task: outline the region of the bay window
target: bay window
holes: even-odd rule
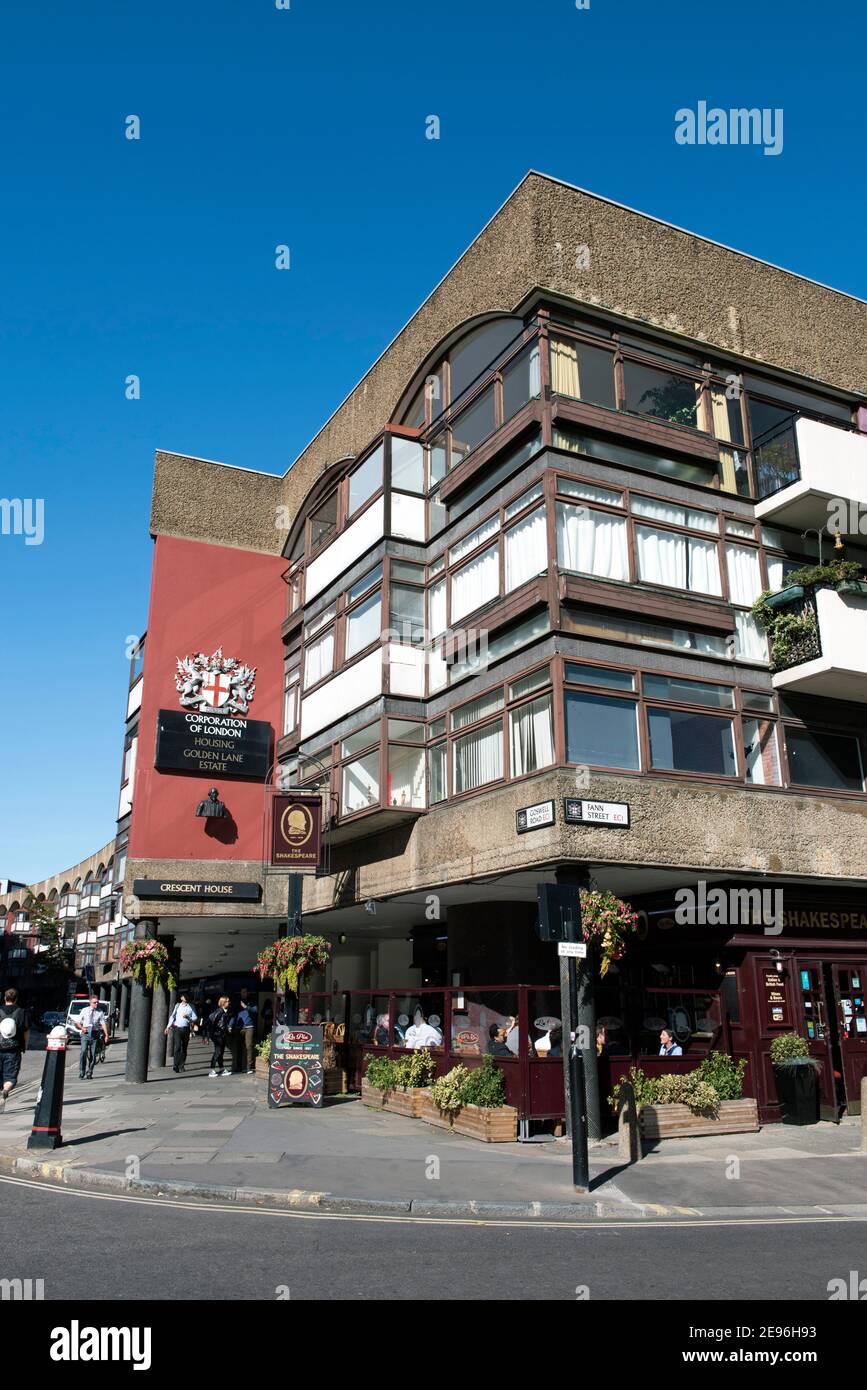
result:
[[[674,532],[665,531],[639,524],[635,529],[638,565],[638,576],[640,581],[717,596],[722,593],[716,542]]]
[[[495,543],[451,575],[451,623],[459,622],[461,618],[488,603],[499,595],[499,558],[498,547]]]
[[[349,492],[348,513],[351,517],[382,485],[384,447],[380,444],[349,476]]]
[[[424,748],[407,746],[400,744],[388,744],[388,769],[387,802],[390,807],[408,807],[421,808],[425,807]]]
[[[786,726],[785,735],[791,785],[824,787],[830,789],[856,791],[864,791],[864,771],[861,747],[857,736]]]
[[[389,587],[389,627],[401,643],[414,644],[424,641],[424,589],[414,588],[392,582]]]
[[[627,359],[623,365],[626,409],[631,412],[651,416],[666,422],[700,428],[699,409],[702,382]]]
[[[317,640],[307,645],[305,649],[304,676],[304,688],[308,689],[333,671],[334,651],[334,632],[333,628]]]
[[[737,769],[732,721],[709,714],[649,707],[647,713],[651,760],[653,769],[674,770],[720,776],[735,776]]]
[[[502,720],[498,721],[454,740],[454,791],[456,795],[476,788],[501,778],[503,774],[503,735]]]
[[[379,639],[381,630],[381,592],[378,590],[348,612],[346,619],[345,654],[347,659]]]
[[[734,544],[727,544],[725,550],[730,599],[731,603],[744,609],[749,609],[762,590],[762,585],[758,549]],[[748,611],[735,613],[735,624],[736,656],[749,660],[768,661],[767,640]]]
[[[364,757],[344,766],[342,781],[342,814],[347,815],[374,805],[378,805],[380,793],[379,784],[379,748]]]
[[[637,701],[593,693],[571,690],[565,692],[567,761],[578,764],[620,768],[637,771],[640,767],[637,712]]]
[[[550,348],[551,388],[553,393],[585,401],[612,409],[616,409],[616,400],[614,378],[613,353],[584,343],[580,341],[552,338]]]

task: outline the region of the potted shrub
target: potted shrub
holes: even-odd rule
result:
[[[420,1117],[429,1123],[486,1142],[516,1142],[518,1110],[505,1104],[505,1078],[491,1056],[486,1056],[479,1067],[469,1070],[460,1063],[434,1082],[430,1089],[422,1094]]]
[[[642,1136],[648,1139],[708,1134],[722,1134],[757,1131],[759,1127],[757,1104],[755,1098],[743,1097],[743,1082],[746,1060],[735,1063],[728,1054],[713,1052],[691,1072],[648,1077],[640,1068],[631,1067],[625,1079],[633,1086]],[[619,1091],[619,1084],[610,1100],[616,1110]]]
[[[418,1119],[424,1089],[431,1081],[435,1073],[435,1062],[428,1049],[408,1053],[397,1059],[369,1054],[365,1057],[366,1071],[362,1080],[361,1097],[363,1104]]]
[[[270,1065],[271,1043],[271,1036],[270,1034],[256,1046],[256,1053],[255,1070],[257,1075],[262,1075],[267,1077]]]
[[[819,1077],[818,1064],[810,1057],[807,1040],[796,1034],[781,1034],[772,1040],[770,1050],[783,1123],[798,1125],[816,1124],[819,1119]]]

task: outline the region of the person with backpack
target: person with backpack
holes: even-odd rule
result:
[[[172,1041],[173,1071],[177,1073],[185,1071],[185,1067],[191,1027],[198,1019],[198,1015],[189,1003],[187,993],[181,992],[172,1012],[165,1030],[166,1037],[171,1031]]]
[[[232,1030],[232,1018],[229,1012],[229,996],[221,996],[218,1001],[218,1007],[208,1016],[208,1035],[212,1044],[212,1053],[210,1077],[225,1076],[230,1074],[224,1066],[224,1052]]]
[[[18,994],[16,988],[6,988],[4,996],[4,1003],[0,1010],[0,1082],[2,1086],[0,1093],[0,1114],[4,1109],[9,1095],[17,1083],[23,1053],[26,1049],[29,1035],[29,1028],[27,1016],[24,1010],[18,1006]]]

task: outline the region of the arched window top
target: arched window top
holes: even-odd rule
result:
[[[396,422],[408,426],[418,428],[435,419],[450,405],[454,404],[520,335],[524,327],[523,320],[513,315],[501,314],[460,328],[450,335],[416,376],[402,399],[395,416]]]
[[[72,891],[77,893],[80,889],[82,884],[81,876],[77,877],[72,886]]]
[[[54,902],[58,895],[58,891],[55,886],[50,892],[48,896],[48,902]]]
[[[71,891],[70,887],[70,883],[67,881],[61,889],[61,895],[66,895]]]
[[[92,881],[93,877],[93,871],[88,871],[85,876],[84,881],[84,885],[88,884]]]

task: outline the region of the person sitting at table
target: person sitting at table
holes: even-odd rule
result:
[[[668,1028],[663,1028],[660,1034],[660,1043],[659,1056],[682,1056],[682,1048],[677,1042],[672,1032]]]
[[[512,1053],[506,1042],[507,1030],[505,1025],[491,1023],[489,1030],[489,1040],[486,1051],[489,1055],[497,1057],[512,1057]]]
[[[549,1058],[562,1058],[563,1053],[562,1042],[562,1026],[556,1026],[551,1029],[549,1036],[550,1045],[547,1054]]]
[[[443,1040],[441,1032],[430,1025],[426,1020],[420,1008],[416,1008],[414,1015],[413,1023],[406,1031],[404,1042],[407,1048],[413,1050],[441,1046]]]
[[[382,1014],[377,1017],[376,1024],[372,1041],[375,1045],[382,1046],[387,1046],[389,1041],[389,1022],[388,1015]]]

